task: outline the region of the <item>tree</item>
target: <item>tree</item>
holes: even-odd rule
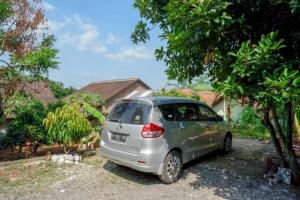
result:
[[[8,124],[7,130],[7,134],[5,137],[6,144],[4,145],[13,149],[14,146],[19,146],[20,151],[26,143],[30,143],[31,151],[34,155],[38,148],[41,144],[47,144],[47,136],[46,131],[43,125],[43,120],[46,115],[46,109],[42,103],[38,100],[32,98],[23,94],[16,94],[8,100],[7,105],[8,109],[6,111],[6,115],[10,115],[14,117],[13,121]]]
[[[57,50],[53,49],[53,44],[55,40],[54,36],[42,34],[43,29],[41,28],[46,19],[42,11],[39,7],[40,0],[1,0],[0,5],[0,61],[2,64],[0,67],[2,72],[0,77],[1,81],[0,86],[3,91],[1,94],[5,96],[0,98],[5,101],[16,92],[17,87],[25,78],[34,79],[38,79],[44,76],[46,76],[49,69],[54,69],[58,67],[58,62],[56,61],[57,55]],[[3,118],[3,111],[0,113]],[[4,103],[0,102],[0,106]]]
[[[290,167],[295,180],[300,179],[300,171],[295,158],[295,153],[292,147],[293,108],[298,100],[299,81],[297,77],[299,73],[300,40],[299,31],[300,33],[299,1],[290,0],[268,1],[224,0],[205,0],[201,1],[195,0],[186,1],[174,0],[136,0],[134,6],[139,10],[143,20],[137,23],[136,28],[131,37],[134,43],[147,41],[150,37],[149,33],[152,28],[147,25],[158,26],[162,30],[161,39],[168,41],[164,47],[158,48],[155,52],[157,59],[163,60],[167,66],[167,74],[170,79],[177,79],[178,81],[191,80],[207,71],[214,87],[228,97],[241,99],[248,105],[257,107],[258,115],[270,133],[274,145],[282,165]],[[285,111],[282,115],[286,116],[285,130],[279,122],[278,110],[283,107]],[[269,121],[274,118],[274,125]],[[284,156],[283,151],[287,152],[288,156]],[[280,139],[285,149],[280,145]]]
[[[103,105],[104,104],[104,100],[103,99],[100,95],[91,93],[77,93],[70,95],[63,101],[68,104],[76,103],[83,104],[83,102],[85,102],[95,107],[98,107]]]
[[[189,95],[181,93],[179,89],[175,88],[174,88],[170,90],[161,89],[163,90],[155,92],[154,91],[153,96],[171,97],[176,97],[189,98],[197,100],[200,100],[200,97],[196,94]]]
[[[93,130],[95,130],[99,131],[101,129],[101,125],[103,124],[104,117],[102,113],[102,106],[104,105],[104,101],[101,95],[90,93],[75,93],[71,95],[69,95],[65,100],[64,98],[64,103],[69,104],[78,104],[82,107],[81,112],[82,112],[86,115],[89,120],[96,119],[96,124],[92,124],[97,127]]]
[[[50,88],[53,94],[56,98],[60,100],[72,94],[76,91],[76,89],[72,87],[65,87],[63,84],[63,83],[50,80],[49,81]]]
[[[67,149],[69,145],[80,142],[81,139],[87,136],[91,133],[92,129],[91,123],[87,120],[85,115],[80,111],[80,104],[69,104],[71,105],[66,105],[61,108],[58,108],[55,112],[51,112],[47,114],[47,116],[44,120],[44,124],[48,132],[49,141],[55,143],[63,144],[65,153],[68,153],[71,149]]]

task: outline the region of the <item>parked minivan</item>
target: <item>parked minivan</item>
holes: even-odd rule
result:
[[[103,156],[116,163],[125,166],[144,172],[154,173],[159,176],[164,183],[172,183],[178,180],[181,174],[183,164],[218,149],[222,149],[226,153],[231,150],[232,142],[232,135],[222,117],[218,116],[210,107],[205,104],[195,100],[181,98],[159,97],[147,97],[145,98],[125,99],[115,102],[110,110],[101,133],[101,138],[100,151]]]

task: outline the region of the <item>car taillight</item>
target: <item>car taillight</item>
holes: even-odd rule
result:
[[[159,137],[164,133],[165,129],[153,123],[149,123],[145,125],[144,126],[142,130],[142,133],[141,134],[143,138],[157,138]]]

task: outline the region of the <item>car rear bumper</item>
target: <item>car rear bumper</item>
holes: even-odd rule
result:
[[[102,140],[100,143],[100,154],[104,157],[118,164],[143,172],[152,173],[157,175],[161,175],[162,171],[163,161],[161,154],[157,154],[153,153],[150,154],[146,152],[141,152],[137,154],[135,153],[126,152],[115,149],[112,148],[107,146]],[[139,161],[143,161],[146,163],[137,162]]]

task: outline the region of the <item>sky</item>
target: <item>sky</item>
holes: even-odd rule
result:
[[[158,37],[159,33],[159,29],[153,29],[151,33],[151,41],[145,44],[134,45],[130,39],[130,35],[139,19],[139,12],[133,6],[134,0],[47,0],[42,4],[48,19],[47,25],[48,27],[47,33],[56,35],[57,40],[55,46],[59,51],[60,70],[51,70],[48,77],[53,80],[62,82],[67,86],[72,86],[76,88],[80,88],[92,82],[105,80],[135,78],[140,78],[153,89],[161,89],[166,84],[167,80],[165,73],[166,67],[164,63],[155,59],[154,54],[154,49],[162,45],[162,41]]]

